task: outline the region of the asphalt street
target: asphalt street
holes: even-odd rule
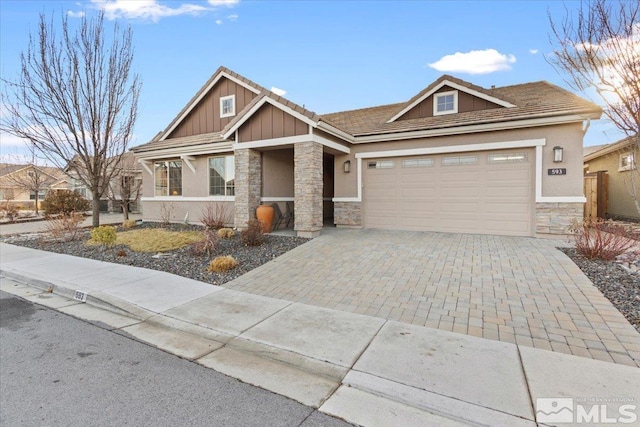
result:
[[[0,426],[177,426],[343,426],[347,424],[289,399],[239,381],[134,340],[102,325],[91,324],[0,291]]]

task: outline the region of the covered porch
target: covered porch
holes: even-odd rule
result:
[[[235,167],[236,175],[234,223],[237,228],[243,229],[251,219],[256,219],[256,208],[261,204],[277,204],[279,209],[283,213],[287,212],[287,205],[293,205],[293,220],[288,224],[298,237],[314,238],[320,235],[324,223],[332,223],[333,214],[334,178],[334,156],[340,152],[310,138],[304,138],[309,140],[280,145],[258,146],[254,144],[235,144]],[[283,223],[276,231],[281,231],[288,227]]]

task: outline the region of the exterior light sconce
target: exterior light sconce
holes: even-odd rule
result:
[[[557,146],[556,145],[553,149],[554,156],[554,160],[552,160],[556,163],[559,163],[563,161],[563,147]]]
[[[351,164],[350,160],[346,160],[343,165],[343,169],[345,173],[350,173],[351,165]]]

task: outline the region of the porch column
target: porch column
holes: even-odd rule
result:
[[[312,238],[319,235],[323,224],[323,149],[322,145],[314,142],[294,143],[294,196],[295,220],[294,229],[300,237]]]
[[[235,165],[235,207],[234,224],[237,229],[245,229],[249,220],[256,218],[255,213],[256,209],[260,203],[261,197],[262,176],[261,169],[261,152],[250,149],[237,149],[235,153],[234,161]]]

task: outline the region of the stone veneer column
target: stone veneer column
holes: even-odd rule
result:
[[[234,223],[235,227],[242,230],[246,228],[248,221],[255,218],[255,211],[261,200],[261,153],[255,150],[249,149],[237,149],[235,153],[234,161],[235,165],[235,208]]]
[[[300,237],[314,238],[319,235],[323,224],[323,148],[321,144],[310,142],[294,143],[294,192],[295,220],[294,229]]]
[[[337,227],[361,227],[362,223],[361,212],[361,202],[334,202],[334,222]]]
[[[536,234],[543,234],[560,235],[569,233],[569,228],[573,221],[583,219],[584,203],[560,203],[552,202],[550,203],[536,203]]]

